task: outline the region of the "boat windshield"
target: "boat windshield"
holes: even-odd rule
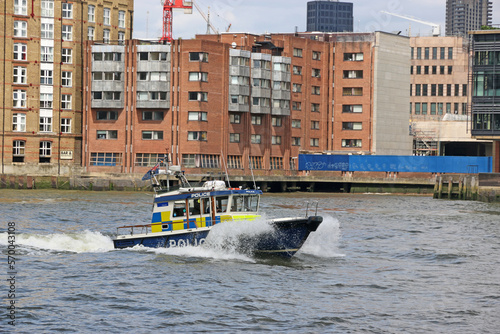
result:
[[[231,209],[231,211],[236,212],[257,212],[258,210],[259,200],[259,196],[257,195],[233,195],[233,199]]]

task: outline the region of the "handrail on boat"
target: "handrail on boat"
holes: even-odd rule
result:
[[[117,235],[122,235],[124,234],[120,234],[119,231],[121,229],[127,229],[125,228],[131,229],[131,233],[129,234],[133,235],[134,233],[134,228],[140,228],[142,229],[146,228],[146,230],[145,234],[148,234],[148,228],[151,228],[152,226],[161,225],[169,225],[174,223],[172,222],[163,222],[161,223],[147,224],[141,225],[137,225],[123,226],[117,227]]]

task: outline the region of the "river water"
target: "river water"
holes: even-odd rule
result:
[[[22,190],[0,190],[0,245],[2,252],[0,275],[6,278],[0,288],[3,301],[0,323],[0,332],[27,333],[102,333],[204,332],[225,333],[246,332],[293,333],[499,333],[500,324],[500,205],[468,201],[435,200],[428,197],[412,196],[331,194],[276,194],[263,196],[261,210],[268,217],[305,215],[306,202],[318,202],[318,214],[324,215],[324,223],[308,240],[302,250],[292,259],[258,259],[226,249],[195,247],[157,250],[145,249],[113,250],[111,237],[119,225],[149,223],[152,195],[143,193]],[[7,234],[9,223],[15,230],[15,284],[9,286],[8,245]],[[229,225],[213,232],[219,239],[236,227]],[[8,299],[9,289],[15,287],[15,295]],[[14,299],[15,311],[6,309]],[[13,313],[15,326],[8,324]]]

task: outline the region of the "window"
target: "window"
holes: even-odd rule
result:
[[[44,39],[53,39],[54,37],[54,25],[51,23],[41,23],[41,38]]]
[[[125,37],[125,32],[119,31],[118,34],[118,44],[120,45],[124,45]]]
[[[320,122],[318,121],[311,121],[311,129],[315,130],[319,130],[320,128]]]
[[[152,101],[166,101],[167,99],[167,92],[149,92],[149,99]]]
[[[248,86],[249,84],[249,77],[239,76],[231,76],[230,79],[230,84],[233,85],[243,85]],[[264,87],[263,81],[264,82],[267,80],[253,78],[253,86],[256,87]],[[198,76],[198,79],[197,77],[193,75],[192,78],[194,80],[191,80],[191,73],[190,76],[190,81],[207,81],[206,78],[207,78],[205,75],[205,80],[203,80],[201,76]],[[269,88],[269,86],[265,88]]]
[[[254,144],[260,144],[261,142],[261,135],[256,134],[252,134],[251,137],[251,143]]]
[[[125,11],[119,11],[118,14],[118,27],[121,28],[125,28]]]
[[[312,86],[312,95],[320,95],[320,86]]]
[[[239,143],[240,141],[240,134],[238,133],[230,133],[229,140],[232,143]]]
[[[145,121],[161,121],[164,119],[164,115],[163,111],[143,111],[142,114],[142,120]]]
[[[117,120],[118,118],[118,113],[115,111],[97,111],[96,114],[96,120]]]
[[[424,74],[427,75],[429,74],[429,66],[424,66]]]
[[[40,118],[39,131],[42,132],[52,132],[52,117],[46,116],[41,116]]]
[[[108,29],[103,29],[103,43],[108,44],[109,44],[110,40],[110,30]]]
[[[301,120],[299,119],[292,119],[291,126],[293,128],[301,128]]]
[[[72,19],[73,17],[73,4],[71,3],[63,2],[62,5],[62,18],[67,19]]]
[[[319,138],[311,138],[310,141],[310,146],[313,147],[319,147]]]
[[[27,0],[14,0],[14,14],[17,15],[27,15]]]
[[[189,55],[189,61],[208,62],[208,53],[202,52],[190,52]]]
[[[282,118],[280,117],[272,117],[272,126],[277,127],[281,127],[282,125]]]
[[[422,59],[421,56],[421,47],[417,47],[417,58],[418,60]]]
[[[95,22],[95,6],[93,5],[89,5],[88,8],[88,22],[93,23]]]
[[[40,84],[43,85],[52,85],[53,83],[53,71],[51,70],[44,70],[42,69],[40,73]]]
[[[416,67],[416,74],[419,75],[421,74],[421,66],[419,65],[417,66]]]
[[[463,84],[462,87],[462,96],[467,96],[467,84]],[[500,83],[500,79],[498,79],[498,76],[496,80],[499,84]],[[497,88],[498,90],[498,85]]]
[[[452,86],[451,84],[447,84],[447,89],[446,96],[452,96]]]
[[[26,91],[24,90],[14,90],[13,93],[13,108],[26,108]]]
[[[362,123],[360,122],[342,122],[342,130],[362,130]]]
[[[292,146],[301,146],[301,138],[299,137],[292,137]]]
[[[431,96],[436,96],[437,94],[437,89],[436,91],[437,85],[435,84],[431,84]]]
[[[44,62],[53,62],[53,47],[43,46],[41,46],[41,61]]]
[[[51,109],[53,106],[53,94],[49,93],[40,93],[40,108],[45,109]]]
[[[415,103],[415,115],[419,115],[421,110],[421,108],[420,110],[421,104],[419,103]]]
[[[96,131],[97,139],[117,139],[117,130],[98,130]]]
[[[275,170],[282,170],[283,168],[283,158],[281,157],[270,157],[270,169]]]
[[[362,147],[362,140],[360,139],[342,139],[342,147]]]
[[[135,166],[148,167],[152,167],[156,166],[156,165],[160,159],[164,158],[164,154],[150,153],[137,153],[136,156],[135,162]]]
[[[122,154],[120,153],[91,153],[90,161],[90,165],[93,166],[121,166],[122,164]]]
[[[196,101],[207,102],[208,98],[208,93],[206,92],[189,92],[189,101]]]
[[[163,140],[163,131],[142,131],[142,139],[145,140]]]
[[[343,78],[345,79],[349,79],[353,78],[354,79],[363,78],[363,71],[361,70],[344,70],[343,73]]]
[[[62,25],[62,40],[65,41],[72,41],[72,26],[70,25]]]
[[[442,84],[438,84],[438,96],[444,96],[444,85]]]
[[[292,109],[295,110],[300,111],[301,109],[301,102],[293,101],[292,102]]]
[[[321,52],[316,51],[312,51],[312,59],[315,60],[321,60]]]
[[[88,28],[88,32],[87,36],[88,40],[93,41],[91,40],[95,40],[94,39],[95,28],[90,26]]]
[[[13,126],[12,131],[21,132],[25,132],[26,130],[26,114],[22,113],[13,113]]]
[[[25,141],[20,140],[16,140],[14,141],[13,142],[13,162],[24,162],[25,148]]]
[[[363,61],[363,53],[344,53],[344,61]]]
[[[110,8],[104,8],[103,11],[103,24],[108,26],[110,25],[111,17],[111,12]]]
[[[314,69],[313,67],[312,72],[312,77],[319,78],[321,77],[320,70],[321,69]]]
[[[241,122],[241,115],[237,114],[230,114],[229,117],[230,123],[233,124],[240,124]]]
[[[195,168],[199,167],[204,168],[219,168],[219,155],[193,154],[182,154],[182,163],[183,167],[190,168]]]
[[[14,46],[13,50],[14,54],[13,56],[14,60],[18,60],[25,61],[27,60],[27,45],[23,43],[15,43]]]
[[[293,66],[293,74],[298,75],[302,75],[302,67],[300,66]]]
[[[425,47],[424,52],[424,59],[429,59],[429,47]]]
[[[39,147],[39,162],[42,163],[50,163],[51,151],[51,144],[53,144],[49,141],[41,141]]]
[[[271,139],[271,144],[274,145],[281,145],[281,136],[272,136]]]
[[[460,96],[459,93],[459,84],[455,84],[454,91],[454,96]]]
[[[446,103],[446,112],[447,114],[451,114],[451,103]]]
[[[61,118],[61,133],[71,133],[71,118]]]
[[[440,50],[440,59],[445,59],[445,47],[441,47]]]
[[[436,115],[436,103],[431,103],[430,106],[431,104],[431,109],[430,114],[432,115]]]
[[[352,88],[348,87],[344,87],[343,90],[343,96],[362,96],[363,94],[363,88],[361,87],[356,87]]]
[[[251,170],[252,169],[263,169],[263,165],[262,160],[263,160],[262,156],[250,156],[250,161],[249,161]]]
[[[302,57],[303,50],[298,48],[294,48],[293,51],[293,56],[296,57]]]
[[[188,134],[188,140],[191,141],[207,141],[207,132],[205,131],[189,131]]]
[[[449,47],[448,50],[448,59],[453,59],[453,47]]]
[[[295,93],[300,93],[302,90],[302,86],[303,85],[299,84],[294,83],[292,87],[292,91]]]
[[[16,84],[24,84],[28,83],[26,81],[27,68],[26,67],[18,66],[14,66],[13,69],[13,83]]]
[[[432,59],[435,59],[433,60],[437,59],[437,47],[433,47],[432,50]]]
[[[62,59],[62,62],[67,64],[71,64],[72,62],[72,49],[64,48],[63,47],[61,55]]]
[[[27,22],[25,21],[21,21],[15,20],[14,23],[14,37],[27,37]]]
[[[61,83],[63,87],[71,87],[72,85],[72,72],[68,71],[62,71],[61,74]]]
[[[428,96],[428,84],[422,84],[422,96]]]
[[[241,169],[243,168],[242,161],[242,157],[240,156],[230,155],[228,156],[227,157],[227,167],[230,169]]]
[[[61,97],[61,108],[64,109],[69,110],[67,109],[72,109],[72,95],[68,94],[62,94]]]
[[[432,66],[432,73],[433,75],[437,74],[437,66]]]
[[[450,74],[451,76],[452,72],[453,67],[452,66],[448,66],[448,71],[447,72],[449,76]]]
[[[254,125],[261,125],[262,123],[262,116],[251,116],[251,124]]]
[[[189,81],[200,81],[207,82],[208,80],[208,73],[206,72],[189,72]]]
[[[423,103],[421,104],[422,108],[422,115],[427,115],[427,109],[428,105],[427,103]]]
[[[342,112],[345,113],[362,113],[362,105],[342,105]]]
[[[207,112],[188,112],[188,121],[207,121]]]
[[[312,103],[311,106],[311,112],[320,112],[320,104],[316,103]]]

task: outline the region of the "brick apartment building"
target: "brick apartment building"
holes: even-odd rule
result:
[[[183,168],[220,169],[226,164],[233,175],[251,173],[281,175],[295,170],[299,152],[358,154],[411,154],[412,140],[408,130],[410,46],[408,38],[380,32],[361,34],[280,34],[262,35],[240,34],[200,35],[191,40],[176,40],[170,45],[160,45],[134,40],[122,45],[105,45],[89,42],[85,48],[84,83],[90,89],[84,92],[83,140],[84,144],[82,164],[90,172],[145,172],[168,150],[174,163],[181,164]]]
[[[123,43],[132,37],[133,0],[83,0],[65,1],[44,0],[38,1],[16,0],[4,0],[0,6],[0,43],[2,50],[0,73],[3,83],[0,98],[1,112],[0,121],[1,137],[0,141],[1,173],[32,174],[67,174],[72,166],[81,166],[83,92],[83,43],[87,40],[96,40],[106,43]]]

